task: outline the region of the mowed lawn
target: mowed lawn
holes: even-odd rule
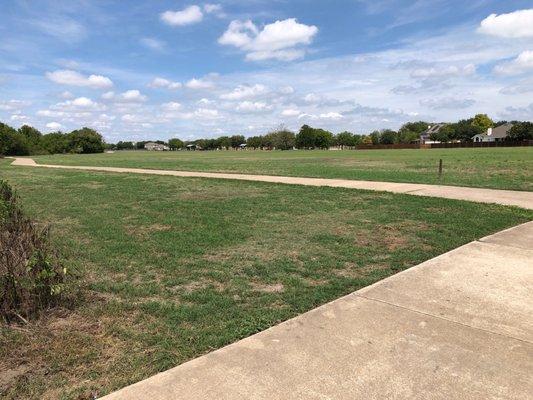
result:
[[[28,213],[36,219],[52,223],[54,237],[65,255],[67,265],[77,271],[78,288],[72,306],[53,310],[49,316],[27,326],[0,329],[0,397],[7,399],[87,399],[107,393],[247,336],[482,236],[533,219],[533,212],[510,207],[386,193],[234,181],[69,171],[9,166],[9,160],[0,160],[0,179],[7,179],[17,190]],[[194,160],[190,155],[171,154],[163,160]],[[146,153],[117,155],[116,157],[156,159]]]
[[[437,184],[520,190],[533,190],[533,147],[516,147],[510,148],[409,149],[401,150],[287,151],[244,151],[168,152],[122,151],[111,154],[81,155],[55,155],[34,157],[39,163],[47,163],[73,165],[90,165],[124,167],[200,171],[237,172],[245,173],[367,180]],[[438,176],[439,159],[443,159],[444,173],[440,180]]]

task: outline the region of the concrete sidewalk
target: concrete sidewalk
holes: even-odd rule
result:
[[[531,399],[533,386],[533,221],[468,244],[257,334],[106,396],[105,400],[165,400],[332,399],[481,399]]]
[[[185,177],[194,177],[239,180],[314,186],[323,186],[382,191],[422,196],[438,197],[452,199],[517,206],[528,209],[533,209],[533,192],[464,187],[422,184],[350,180],[278,176],[200,172],[180,171],[147,169],[87,166],[73,166],[38,164],[31,158],[16,158],[12,165],[50,168],[84,170],[105,172],[146,174]]]

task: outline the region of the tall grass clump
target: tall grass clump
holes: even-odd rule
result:
[[[11,187],[7,182],[0,180],[0,318],[7,322],[17,321],[26,322],[30,319],[34,318],[42,311],[57,305],[65,290],[67,271],[61,262],[57,251],[51,243],[49,226],[39,224],[26,217],[19,203],[19,199]]]

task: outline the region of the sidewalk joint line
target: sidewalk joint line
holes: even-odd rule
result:
[[[383,300],[365,296],[355,292],[354,295],[358,297],[363,298],[370,301],[374,301],[378,302],[402,309],[408,311],[431,317],[472,329],[484,332],[490,334],[496,335],[519,341],[533,346],[533,342],[523,339],[518,338],[486,329],[473,326],[457,321],[444,317],[432,314],[427,312],[416,310],[411,308],[396,304]]]

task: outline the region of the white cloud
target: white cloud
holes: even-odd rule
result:
[[[285,94],[290,94],[294,93],[295,90],[294,89],[292,86],[285,86],[280,89],[280,93]]]
[[[54,118],[63,117],[65,114],[65,112],[52,110],[38,110],[36,114],[39,116],[44,117]]]
[[[498,74],[505,75],[513,75],[528,72],[533,70],[533,51],[522,51],[516,58],[509,62],[503,63],[498,65],[494,68],[494,72]]]
[[[167,103],[163,103],[161,106],[164,110],[169,111],[176,111],[181,109],[182,107],[182,105],[180,103],[176,102],[169,102]]]
[[[147,96],[143,95],[139,90],[133,89],[132,90],[128,90],[124,92],[117,95],[112,91],[104,93],[101,97],[106,100],[111,100],[117,103],[141,103],[147,101]]]
[[[200,79],[193,78],[185,83],[185,86],[190,89],[209,89],[214,87],[214,83],[208,80],[202,79],[204,78],[198,78]]]
[[[237,100],[253,98],[263,94],[267,92],[266,86],[261,84],[256,84],[252,86],[246,85],[238,85],[233,91],[220,95],[220,98],[226,100]]]
[[[60,95],[61,98],[66,99],[72,99],[74,96],[71,92],[67,91],[63,91]]]
[[[13,114],[15,115],[11,115],[10,118],[11,121],[24,121],[28,120],[28,117],[24,115],[20,114]]]
[[[343,115],[337,112],[329,112],[327,113],[323,113],[319,115],[320,120],[321,119],[338,120],[343,118]]]
[[[222,10],[222,6],[219,4],[210,4],[208,3],[203,6],[205,12],[208,13],[212,13],[219,12]]]
[[[211,119],[216,118],[219,116],[218,110],[215,109],[199,108],[194,112],[194,116],[201,118]]]
[[[411,77],[416,78],[452,77],[457,76],[466,76],[474,74],[476,70],[475,64],[468,64],[462,67],[458,67],[454,65],[438,68],[439,67],[424,68],[416,69],[411,72]]]
[[[506,38],[522,38],[533,37],[533,9],[526,9],[504,14],[492,14],[483,20],[478,28],[478,32],[490,35]]]
[[[46,128],[50,128],[49,129],[54,131],[63,128],[63,125],[57,122],[51,122],[46,124]]]
[[[272,109],[272,105],[268,105],[264,102],[260,102],[242,101],[244,102],[240,102],[236,108],[237,111],[244,112],[261,112],[268,111]]]
[[[53,72],[46,72],[46,77],[50,80],[56,83],[66,85],[85,87],[89,87],[99,89],[113,87],[113,82],[109,78],[101,75],[92,75],[86,76],[82,74],[72,70],[58,70]]]
[[[167,79],[159,77],[156,77],[149,85],[150,87],[157,88],[159,88],[178,89],[182,87],[182,84],[179,82],[171,81]]]
[[[109,100],[113,99],[115,95],[116,94],[112,91],[108,91],[101,95],[102,99]]]
[[[81,108],[94,108],[97,104],[92,100],[86,97],[80,97],[73,100],[72,100],[71,104],[74,106]]]
[[[9,100],[7,101],[0,101],[0,110],[7,111],[12,111],[19,110],[29,105],[30,105],[30,103],[26,101],[16,100]]]
[[[149,38],[148,37],[140,39],[140,43],[144,46],[150,49],[155,51],[162,52],[166,49],[166,43],[160,40],[153,38]]]
[[[192,5],[180,11],[166,11],[161,14],[160,17],[162,21],[169,25],[176,26],[183,26],[193,24],[202,21],[203,17],[202,11],[198,5]]]
[[[305,50],[301,47],[311,43],[318,30],[316,26],[302,24],[297,22],[296,18],[291,18],[265,25],[260,31],[251,20],[243,21],[235,20],[230,23],[227,29],[224,33],[218,40],[219,44],[234,46],[245,52],[247,60],[256,61],[271,59],[275,59],[283,61],[289,61],[301,58],[305,55]]]
[[[286,109],[281,112],[281,114],[282,116],[291,117],[297,116],[301,114],[300,110],[296,109]]]

